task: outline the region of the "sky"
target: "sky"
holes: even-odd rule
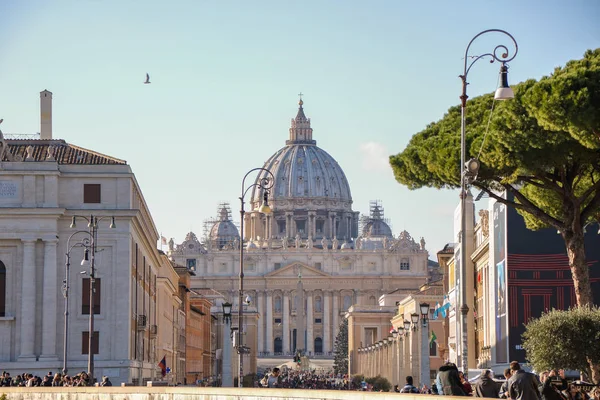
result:
[[[3,133],[39,133],[39,92],[45,89],[53,91],[53,136],[74,144],[126,160],[134,172],[159,232],[179,243],[191,229],[201,236],[204,220],[217,216],[217,205],[223,201],[230,202],[235,220],[239,220],[241,181],[246,172],[261,165],[286,142],[291,119],[297,114],[298,93],[303,92],[305,114],[310,118],[317,145],[332,155],[343,169],[351,186],[354,210],[368,214],[370,200],[380,200],[396,235],[406,229],[417,241],[424,236],[431,257],[453,238],[453,212],[458,203],[458,190],[419,189],[412,192],[395,181],[387,158],[402,151],[412,136],[459,103],[465,48],[478,32],[493,28],[509,31],[518,42],[518,54],[510,64],[509,83],[548,75],[556,67],[583,56],[584,50],[600,47],[600,2],[594,0],[429,1],[242,1],[0,0],[0,118],[4,118]],[[496,90],[499,65],[480,61],[469,71],[469,98]],[[511,44],[504,35],[487,34],[475,40],[468,55],[488,53],[498,44]],[[152,84],[142,84],[148,71]]]

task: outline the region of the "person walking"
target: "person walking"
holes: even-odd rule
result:
[[[460,380],[459,375],[458,369],[455,364],[451,363],[446,363],[438,370],[440,371],[438,375],[441,387],[442,388],[438,388],[438,393],[441,395],[445,395],[464,396],[466,395],[464,391]]]
[[[499,388],[497,384],[493,379],[491,375],[492,370],[483,370],[478,379],[475,383],[475,397],[495,398],[499,398]]]
[[[539,400],[540,396],[537,377],[533,374],[525,371],[521,369],[520,364],[516,361],[510,362],[510,368],[512,372],[512,375],[508,382],[508,398],[516,400]]]
[[[272,372],[269,376],[267,383],[267,387],[270,388],[275,388],[279,386],[279,379],[280,369],[276,367],[274,368],[273,368]]]

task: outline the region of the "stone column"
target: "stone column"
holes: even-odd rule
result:
[[[35,240],[30,239],[28,240],[23,240],[23,263],[21,279],[22,288],[21,303],[20,340],[20,353],[19,360],[28,361],[35,358],[34,351],[35,330],[36,286],[35,255]]]
[[[223,322],[222,329],[222,387],[233,387],[232,359],[232,341],[230,336],[231,322],[227,321],[228,322]]]
[[[335,343],[335,339],[338,332],[339,324],[339,295],[340,295],[339,291],[333,291],[333,322],[332,343]]]
[[[259,290],[256,293],[257,310],[259,314],[259,317],[257,321],[257,330],[258,346],[257,350],[259,355],[264,352],[265,338],[265,334],[264,330],[266,317],[264,311],[264,296],[263,291]]]
[[[291,220],[292,214],[291,212],[287,212],[285,213],[286,231],[285,236],[286,238],[290,238],[291,232]]]
[[[420,354],[419,359],[420,381],[420,385],[426,384],[429,388],[431,385],[430,373],[429,350],[429,328],[428,324],[424,326],[421,320],[419,323],[420,325],[419,329],[420,331]]]
[[[289,327],[291,311],[290,310],[290,292],[286,290],[283,294],[283,308],[282,312],[283,322],[283,350],[284,354],[288,354],[291,352],[290,343],[290,327]]]
[[[323,346],[323,351],[325,355],[332,351],[331,348],[331,290],[325,290],[323,298],[324,304],[323,325],[324,331]]]
[[[397,347],[397,339],[392,339],[392,341],[390,345],[391,359],[391,377],[390,381],[391,385],[398,384],[397,378],[398,374],[398,370]]]
[[[43,301],[42,326],[42,353],[40,358],[51,359],[57,359],[56,343],[57,321],[57,259],[56,248],[58,239],[44,240],[44,251],[43,288]]]
[[[414,379],[414,377],[411,366],[410,355],[410,330],[405,337],[404,340],[404,365],[403,374],[404,376],[409,375],[413,376]]]
[[[411,348],[410,346],[411,374],[413,377],[416,386],[420,386],[420,382],[419,365],[419,359],[418,336],[420,332],[411,329],[410,336],[410,342]]]
[[[266,302],[267,300],[266,307],[266,316],[265,320],[266,326],[266,352],[270,355],[272,355],[274,351],[273,334],[273,310],[272,293],[269,289],[267,292]]]
[[[307,295],[307,304],[306,317],[307,323],[306,327],[307,331],[307,345],[306,347],[310,355],[314,355],[314,350],[313,327],[314,320],[313,311],[313,292],[308,290]]]

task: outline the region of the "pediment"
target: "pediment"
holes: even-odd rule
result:
[[[293,262],[281,268],[273,271],[265,275],[265,277],[290,278],[297,278],[300,272],[303,279],[304,278],[331,277],[331,275],[319,270],[300,262]]]

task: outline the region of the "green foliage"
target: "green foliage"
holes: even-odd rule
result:
[[[532,366],[538,371],[563,368],[588,372],[590,377],[589,362],[600,365],[600,307],[577,307],[567,311],[553,310],[544,314],[540,318],[531,320],[526,326],[526,330],[523,336],[523,345],[525,349],[527,358]]]
[[[6,394],[2,394],[1,396],[0,394],[0,400],[6,400],[8,399]]]
[[[334,349],[334,374],[348,374],[348,320],[345,318],[343,318],[339,326],[339,330],[335,340]]]
[[[378,376],[365,379],[365,381],[369,384],[373,385],[374,392],[375,391],[380,391],[389,392],[391,388],[391,384],[386,378],[379,375]]]
[[[560,232],[565,242],[579,305],[593,304],[588,265],[585,259],[583,229],[586,223],[600,220],[600,49],[586,52],[583,59],[568,62],[563,68],[557,68],[552,75],[539,81],[529,80],[514,86],[515,99],[497,103],[486,135],[493,98],[491,94],[469,99],[466,109],[466,134],[467,158],[476,157],[482,162],[479,173],[471,185],[486,192],[490,197],[517,209],[529,229],[552,227]],[[423,187],[456,188],[460,186],[460,107],[455,106],[439,121],[430,124],[423,130],[415,134],[404,151],[389,158],[396,180],[412,190]],[[507,199],[497,196],[503,190],[510,194]]]
[[[525,196],[532,205],[520,203],[520,211],[525,213],[528,227],[535,229],[569,223],[572,217],[565,207],[565,201],[577,205],[577,211],[583,211],[593,200],[600,201],[600,133],[600,49],[586,52],[584,59],[570,62],[563,68],[557,68],[554,74],[539,81],[529,80],[513,87],[516,96],[513,100],[495,103],[495,108],[487,136],[483,141],[493,100],[490,94],[471,99],[467,103],[466,126],[467,158],[479,156],[482,165],[474,186],[484,190],[507,189],[507,185]],[[411,189],[423,187],[446,188],[457,188],[460,184],[460,107],[455,106],[439,121],[428,125],[425,129],[414,135],[404,151],[389,158],[396,180]],[[595,213],[586,214],[589,220]],[[591,192],[584,196],[585,191],[591,188]],[[543,210],[542,214],[531,212]],[[579,198],[568,198],[571,194]]]
[[[361,384],[364,379],[365,381],[365,379],[364,375],[358,374],[352,376],[352,383],[353,387],[361,387]]]

